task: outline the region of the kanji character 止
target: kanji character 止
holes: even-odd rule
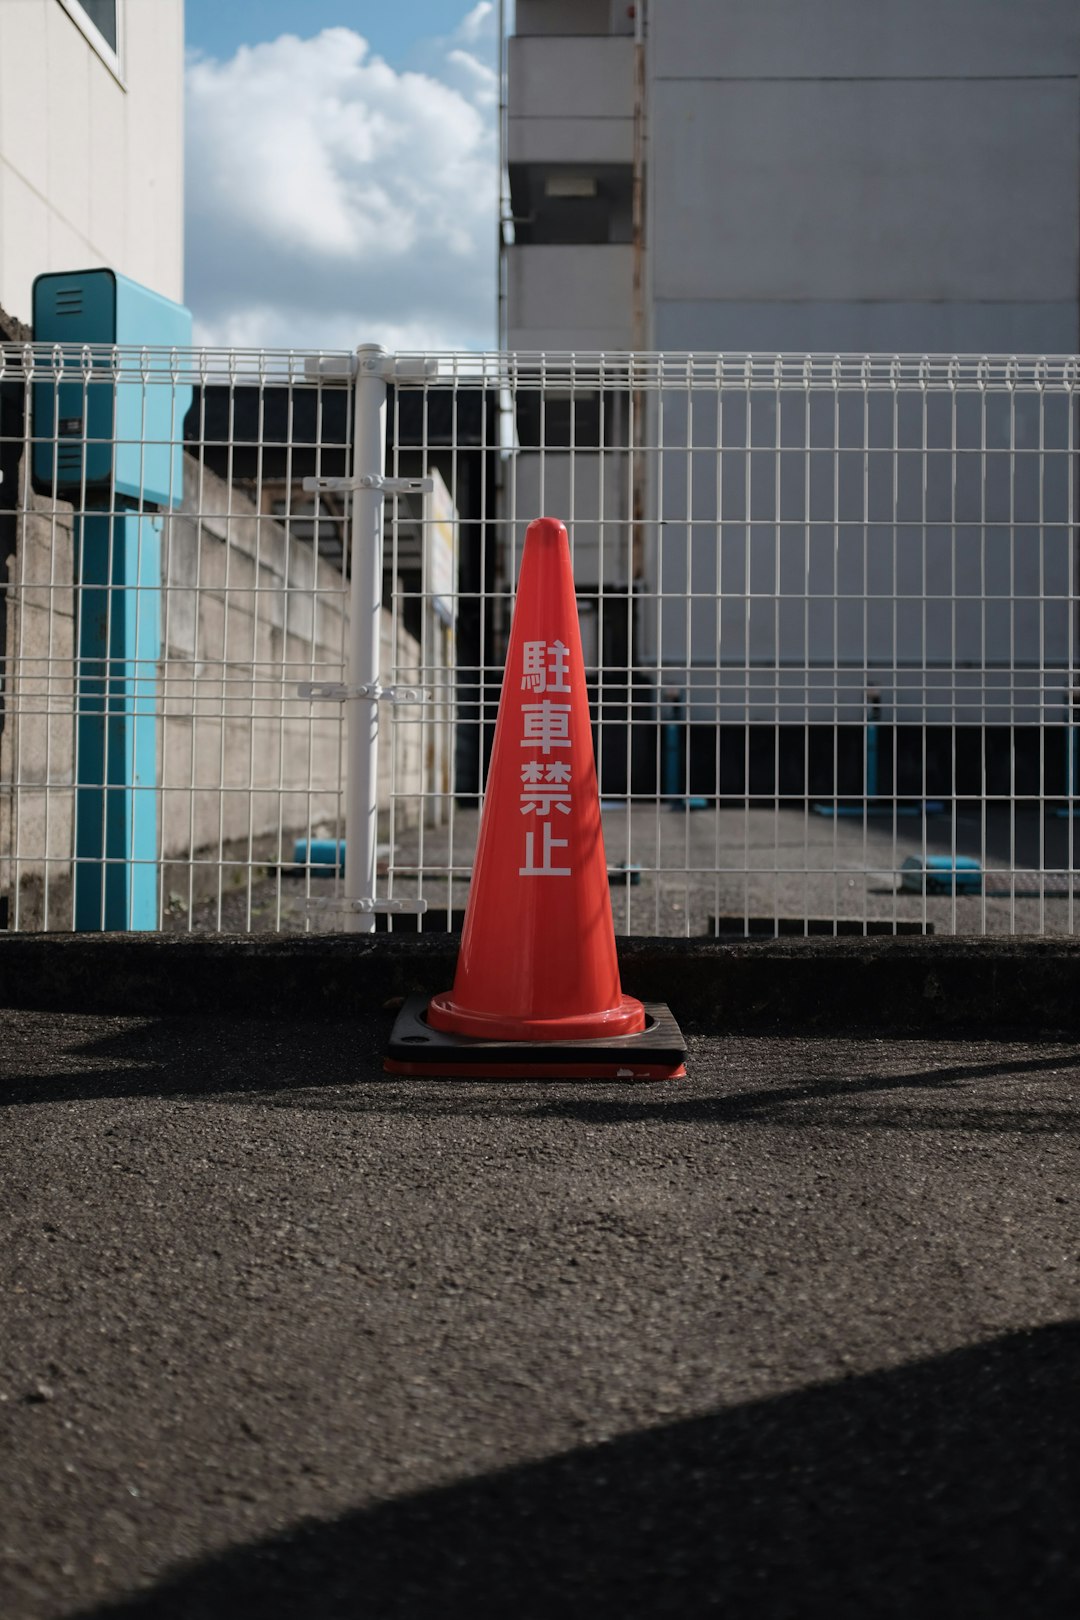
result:
[[[569,728],[570,704],[555,704],[546,699],[536,704],[523,704],[524,735],[521,740],[521,747],[538,747],[542,753],[547,754],[554,748],[570,748]]]
[[[557,867],[552,865],[552,852],[555,848],[567,848],[570,840],[554,838],[551,821],[544,821],[542,831],[542,847],[541,864],[537,865],[535,858],[535,832],[531,830],[525,834],[526,851],[525,858],[526,864],[518,870],[520,876],[572,876],[570,867]]]

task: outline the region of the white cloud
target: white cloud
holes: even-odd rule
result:
[[[447,54],[448,63],[462,71],[472,88],[472,98],[478,107],[494,107],[498,102],[498,77],[496,71],[469,52],[456,47]]]
[[[270,43],[242,48],[227,62],[195,57],[187,71],[187,297],[196,316],[200,342],[313,347],[380,341],[394,347],[489,347],[494,327],[494,254],[497,183],[494,120],[495,74],[476,54],[449,40],[439,54],[443,72],[398,72],[370,52],[366,40],[347,28],[331,28],[306,41],[288,34]],[[454,39],[479,39],[493,8],[484,0],[463,19]]]
[[[480,0],[462,20],[457,31],[457,36],[466,41],[474,42],[484,37],[494,37],[496,18],[493,0]]]

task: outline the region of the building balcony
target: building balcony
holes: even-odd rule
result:
[[[633,18],[625,0],[516,0],[514,27],[516,35],[524,36],[633,34]]]
[[[514,37],[508,41],[508,159],[511,164],[630,164],[633,156],[633,41],[625,37]]]
[[[512,246],[508,251],[508,337],[512,349],[595,350],[624,350],[632,347],[633,299],[633,249],[629,243],[543,244]]]

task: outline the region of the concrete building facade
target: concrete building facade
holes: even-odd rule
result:
[[[1080,347],[1080,8],[1071,0],[912,0],[886,7],[855,0],[518,0],[515,35],[508,42],[506,145],[513,228],[507,249],[505,342],[510,349],[757,353],[1073,355]],[[897,726],[1037,726],[1048,714],[1016,673],[1036,669],[1065,689],[1079,643],[1072,596],[1076,539],[1065,477],[1070,400],[1029,390],[923,400],[884,388],[852,393],[690,393],[676,383],[645,396],[635,432],[625,426],[629,395],[605,397],[595,442],[581,437],[586,401],[577,400],[574,455],[562,455],[550,405],[540,436],[521,407],[510,490],[516,512],[557,511],[574,521],[578,583],[619,604],[634,600],[629,659],[674,693],[690,723],[764,728],[769,759],[787,749],[774,735],[789,721],[796,755],[805,753],[804,728],[862,715],[867,690]]]
[[[633,341],[631,201],[634,157],[636,23],[643,51],[644,189],[644,348],[736,351],[1072,353],[1080,341],[1080,9],[1069,0],[909,0],[889,7],[841,0],[640,0],[636,9],[622,0],[518,0],[515,35],[508,42],[507,154],[516,235],[508,254],[508,346],[513,349],[625,349]]]
[[[31,320],[31,287],[36,274],[106,265],[174,300],[182,300],[183,250],[183,0],[6,0],[0,7],[0,308],[19,321]]]

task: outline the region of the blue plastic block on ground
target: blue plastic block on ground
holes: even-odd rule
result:
[[[310,841],[300,839],[295,841],[293,858],[296,865],[304,865],[336,867],[344,871],[346,847],[345,840],[325,839],[314,839]]]
[[[982,894],[983,874],[980,862],[971,856],[929,855],[906,857],[901,868],[901,888],[908,892],[935,894]]]

